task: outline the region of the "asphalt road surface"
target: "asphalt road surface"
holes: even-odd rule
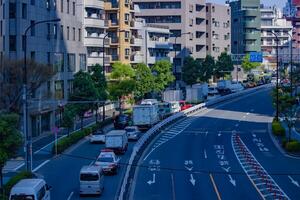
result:
[[[131,195],[132,199],[139,200],[159,200],[166,199],[171,200],[226,199],[230,200],[265,199],[300,199],[300,160],[284,155],[275,145],[269,134],[268,125],[272,120],[274,110],[271,102],[270,91],[264,90],[208,109],[184,120],[161,133],[151,144],[141,158]]]

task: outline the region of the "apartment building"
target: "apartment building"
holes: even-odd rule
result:
[[[270,7],[264,7],[262,6],[260,10],[261,12],[261,49],[265,56],[264,63],[269,69],[276,68],[276,51],[277,41],[275,35],[272,33],[275,33],[278,37],[279,52],[285,52],[287,53],[283,61],[289,61],[290,48],[292,33],[293,28],[291,22],[287,21],[283,16],[283,14],[280,9],[275,7],[276,6]]]
[[[61,1],[47,0],[43,1],[37,0],[32,0],[28,1],[22,0],[0,0],[0,7],[1,12],[0,19],[0,59],[7,58],[13,60],[24,59],[24,39],[23,35],[26,28],[38,21],[60,18],[62,20],[57,23],[47,23],[39,24],[34,27],[28,32],[27,43],[27,58],[34,60],[40,63],[51,64],[57,72],[52,79],[47,82],[32,95],[30,100],[36,102],[28,104],[29,110],[29,129],[33,137],[39,135],[43,132],[50,131],[53,126],[58,122],[59,116],[58,104],[63,104],[72,88],[72,84],[73,74],[81,69],[86,71],[86,57],[87,51],[83,44],[82,31],[83,1],[69,0]],[[45,103],[50,100],[53,103]]]
[[[173,44],[173,51],[168,55],[173,58],[174,70],[175,75],[177,80],[181,80],[181,67],[183,63],[185,57],[190,55],[197,59],[201,59],[205,58],[206,54],[206,39],[205,35],[206,31],[206,25],[205,0],[188,0],[184,1],[176,0],[161,0],[157,1],[147,0],[133,0],[140,8],[141,12],[136,13],[136,17],[145,19],[146,23],[160,25],[165,26],[169,26],[170,31],[171,35],[170,39]],[[175,57],[175,50],[177,55]],[[174,42],[176,37],[176,43]]]
[[[206,48],[207,54],[212,56],[216,59],[219,57],[222,52],[226,52],[230,53],[231,51],[231,16],[230,7],[226,5],[221,5],[213,3],[206,3]]]
[[[285,16],[287,20],[291,21],[293,28],[293,33],[292,31],[293,37],[293,44],[295,48],[300,48],[300,1],[298,0],[289,0],[285,9]],[[291,12],[286,12],[289,11]]]
[[[261,22],[260,11],[260,0],[236,0],[230,2],[231,12],[231,52],[234,54],[245,54],[251,52],[261,52],[261,43],[260,30],[259,32]]]

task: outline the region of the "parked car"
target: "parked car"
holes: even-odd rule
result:
[[[132,140],[136,141],[140,138],[141,134],[141,133],[138,128],[137,126],[129,126],[125,128],[126,134],[127,132],[128,140]]]
[[[124,114],[121,114],[117,116],[114,120],[114,128],[117,129],[123,129],[127,126],[128,126],[131,120],[129,116]]]
[[[9,200],[38,200],[36,199],[50,200],[50,191],[51,187],[47,185],[45,181],[42,179],[34,178],[32,179],[26,179],[20,180],[17,184],[13,186],[10,192]]]
[[[90,139],[90,143],[100,143],[104,144],[105,142],[105,135],[103,131],[101,130],[100,130],[95,133],[91,134]]]
[[[157,105],[158,104],[158,100],[156,99],[145,99],[141,101],[141,105]]]
[[[219,94],[218,89],[217,91],[217,87],[211,86],[208,88],[208,96],[214,96]]]
[[[90,165],[92,166],[83,166],[80,171],[80,196],[85,195],[101,195],[104,189],[104,177],[102,169],[102,167],[100,166]]]
[[[97,166],[101,166],[104,173],[107,174],[117,174],[119,166],[119,161],[120,159],[116,157],[116,156],[113,150],[109,149],[103,149],[97,159],[94,164]]]

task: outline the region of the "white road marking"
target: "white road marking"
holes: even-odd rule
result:
[[[72,197],[74,193],[73,190],[68,197],[67,200],[71,200]]]
[[[207,154],[205,149],[204,152],[204,158],[207,159]]]
[[[147,181],[148,184],[151,185],[155,183],[156,181],[156,177],[154,172],[152,179],[152,180]]]
[[[49,160],[47,160],[45,161],[38,166],[34,169],[31,171],[36,172],[37,171],[49,162],[51,161]]]
[[[293,184],[299,188],[300,186],[298,182],[298,181],[295,180],[290,176],[287,177],[291,180],[292,184]]]
[[[194,187],[196,182],[196,181],[193,176],[193,174],[190,174],[190,182],[191,182]]]
[[[174,177],[173,173],[172,172],[171,177],[172,191],[173,196],[172,194],[173,198],[171,199],[176,200],[175,186]]]
[[[230,174],[228,176],[230,180],[229,180],[231,184],[235,187],[236,187],[236,181],[234,180]]]

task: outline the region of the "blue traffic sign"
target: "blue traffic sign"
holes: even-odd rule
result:
[[[263,62],[263,56],[262,52],[250,52],[250,62]]]

